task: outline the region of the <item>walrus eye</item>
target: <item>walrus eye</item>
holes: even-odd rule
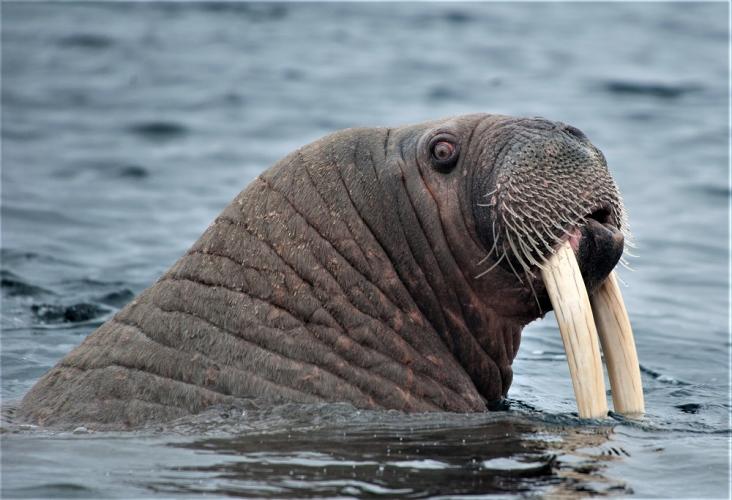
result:
[[[430,148],[431,159],[435,167],[442,172],[446,172],[452,169],[457,162],[459,153],[457,144],[441,136],[433,139]]]

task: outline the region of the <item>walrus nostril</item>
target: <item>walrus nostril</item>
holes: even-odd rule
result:
[[[602,224],[606,224],[610,222],[610,211],[604,208],[596,210],[587,216],[587,219],[594,219]]]
[[[564,131],[577,138],[582,140],[586,140],[587,138],[583,132],[577,128],[570,125],[565,125]]]

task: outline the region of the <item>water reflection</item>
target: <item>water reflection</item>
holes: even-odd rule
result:
[[[346,409],[341,409],[343,419],[336,425],[319,424],[227,435],[171,445],[216,457],[215,463],[178,467],[165,473],[166,477],[147,485],[153,491],[170,494],[200,493],[263,497],[288,497],[375,496],[419,498],[428,496],[524,493],[542,491],[547,494],[582,496],[588,493],[628,493],[628,487],[621,481],[605,476],[606,463],[629,456],[623,448],[611,442],[612,424],[582,425],[570,418],[561,426],[511,412],[487,415],[450,415],[432,414],[408,416],[394,412],[388,415],[350,410],[361,423],[349,423],[345,418]],[[211,428],[221,428],[221,421],[217,421]],[[293,411],[286,407],[276,413]]]

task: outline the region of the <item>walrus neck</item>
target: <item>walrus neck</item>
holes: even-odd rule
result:
[[[512,362],[518,351],[523,324],[515,319],[501,316],[482,303],[471,290],[463,294],[458,293],[458,305],[442,309],[448,328],[444,340],[452,353],[466,371],[482,396],[490,403],[505,397],[512,381]]]

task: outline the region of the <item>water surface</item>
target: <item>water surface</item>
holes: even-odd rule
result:
[[[553,317],[531,324],[523,334],[508,411],[483,415],[367,413],[345,405],[220,408],[190,420],[132,433],[55,433],[16,426],[7,412],[2,437],[2,497],[177,497],[200,493],[223,496],[325,497],[634,494],[643,497],[724,497],[728,496],[729,390],[728,283],[727,4],[576,4],[254,4],[96,3],[2,3],[2,397],[5,405],[21,397],[48,368],[163,272],[184,252],[232,197],[265,168],[295,148],[336,129],[354,126],[396,125],[462,113],[489,112],[545,117],[579,126],[603,152],[624,195],[637,245],[634,272],[621,271],[642,365],[648,413],[640,423],[616,417],[590,424],[577,421],[566,361]]]

